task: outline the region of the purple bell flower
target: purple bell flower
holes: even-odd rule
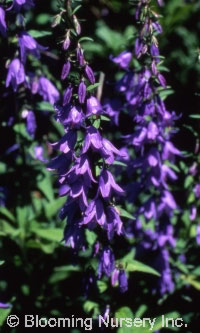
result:
[[[126,272],[124,270],[120,270],[119,277],[119,284],[120,292],[124,293],[125,292],[128,290],[128,280]]]
[[[11,304],[7,304],[0,302],[0,308],[3,309],[8,309],[12,307],[12,305]]]
[[[37,125],[35,115],[33,111],[28,111],[28,113],[26,119],[27,123],[26,128],[27,126],[27,131],[32,138],[34,138],[37,127]]]
[[[70,103],[72,96],[73,89],[71,85],[65,90],[63,100],[63,106],[64,106]]]
[[[132,59],[132,53],[130,52],[124,51],[116,57],[111,59],[113,60],[112,61],[117,64],[119,64],[119,66],[123,69],[128,69],[130,63]]]
[[[85,73],[87,77],[91,84],[94,84],[95,83],[95,79],[93,71],[90,66],[86,65],[85,68]]]
[[[87,111],[86,116],[90,116],[94,114],[95,115],[99,115],[101,110],[102,110],[101,104],[100,103],[96,97],[92,96],[91,97],[87,99]]]
[[[36,40],[27,33],[26,32],[22,32],[19,37],[19,41],[21,60],[24,65],[26,63],[27,53],[30,53],[37,58],[40,58],[40,51],[46,50],[47,48],[43,46],[36,42]]]
[[[24,82],[25,82],[25,73],[23,64],[22,64],[18,58],[17,58],[13,60],[12,61],[10,64],[6,80],[6,87],[7,87],[11,84],[13,88],[14,91],[16,91],[18,86],[19,85]]]
[[[23,6],[26,10],[29,9],[34,6],[34,2],[31,0],[13,0],[13,4],[12,5],[9,9],[9,10],[13,9],[18,13],[21,9]]]
[[[109,198],[111,194],[111,191],[115,191],[117,194],[121,194],[124,193],[123,189],[116,183],[113,176],[112,176],[111,172],[107,170],[103,170],[100,177],[99,183],[99,187],[101,194],[103,198]]]
[[[37,92],[42,96],[44,101],[48,101],[50,104],[54,105],[58,100],[60,96],[59,92],[58,91],[54,85],[49,80],[44,77],[40,77],[38,86],[38,90]]]
[[[105,247],[101,254],[98,271],[98,276],[100,279],[103,273],[107,275],[109,277],[113,271],[115,267],[115,260],[114,255],[111,249],[107,247]]]
[[[35,146],[34,150],[35,156],[36,159],[40,160],[40,161],[45,163],[49,161],[44,157],[44,151],[43,147],[38,145],[39,146]]]
[[[71,66],[71,62],[68,60],[63,66],[61,74],[61,80],[62,80],[66,79],[70,72]]]
[[[5,36],[6,38],[6,33],[7,29],[5,17],[5,11],[0,5],[0,32],[4,38]]]
[[[200,244],[200,225],[198,225],[196,231],[196,241],[199,246]]]
[[[83,104],[85,102],[86,94],[86,86],[84,82],[85,81],[81,81],[81,82],[78,89],[78,96],[80,104]]]

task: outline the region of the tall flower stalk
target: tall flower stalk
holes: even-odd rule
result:
[[[55,18],[53,25],[54,27],[58,25],[61,20],[65,23],[65,35],[62,42],[62,47],[65,58],[61,73],[61,79],[64,83],[65,89],[63,96],[62,103],[55,105],[56,113],[56,120],[64,126],[65,134],[60,140],[51,146],[60,151],[59,155],[51,161],[48,167],[51,170],[56,170],[59,176],[59,183],[60,185],[59,196],[67,196],[66,202],[60,213],[61,220],[67,218],[67,223],[64,235],[65,244],[70,246],[76,251],[85,249],[85,229],[94,230],[97,226],[99,238],[95,245],[94,253],[100,255],[100,261],[98,274],[100,278],[104,272],[108,277],[114,269],[114,255],[109,243],[115,234],[120,235],[123,233],[123,226],[118,211],[115,207],[114,197],[124,193],[123,189],[117,184],[109,168],[115,160],[116,156],[122,156],[121,152],[107,139],[102,134],[102,116],[104,112],[100,102],[94,95],[94,89],[99,84],[95,84],[95,75],[90,65],[85,58],[84,50],[81,43],[84,39],[81,35],[81,25],[76,15],[76,1],[63,2],[63,9]],[[107,237],[104,236],[106,231]]]
[[[121,69],[125,70],[125,74],[117,84],[117,89],[123,98],[123,109],[126,109],[133,120],[134,127],[134,131],[125,136],[125,142],[130,151],[132,152],[127,163],[129,178],[133,178],[133,182],[127,186],[128,200],[134,202],[135,212],[137,219],[133,226],[130,226],[127,232],[142,239],[138,247],[138,255],[143,255],[146,249],[152,248],[157,255],[154,265],[161,274],[160,285],[160,290],[161,294],[172,291],[173,285],[169,261],[169,250],[167,246],[175,247],[176,242],[173,235],[174,233],[172,222],[174,211],[178,208],[169,184],[169,182],[177,180],[175,161],[175,157],[181,155],[180,151],[175,147],[171,140],[172,136],[176,131],[174,128],[174,123],[177,117],[174,112],[167,111],[162,97],[167,87],[165,78],[160,70],[162,61],[159,51],[157,36],[163,31],[158,20],[159,15],[152,9],[150,0],[140,0],[135,6],[135,18],[138,28],[138,35],[135,41],[134,51],[124,51],[118,56],[113,58],[113,62],[119,65]],[[137,60],[137,68],[133,67],[132,62],[133,59]],[[147,230],[143,231],[146,224]],[[161,5],[160,0],[157,4]],[[134,155],[134,159],[130,158]]]

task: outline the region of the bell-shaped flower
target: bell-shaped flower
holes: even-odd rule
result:
[[[98,149],[102,148],[102,138],[99,132],[95,127],[91,126],[90,125],[87,129],[87,135],[86,135],[83,147],[82,152],[83,153],[87,152],[91,145],[94,150],[100,150]]]
[[[91,84],[94,84],[95,82],[95,78],[92,68],[90,66],[86,65],[85,68],[85,73],[87,77]]]
[[[14,91],[16,91],[18,86],[24,82],[25,82],[25,73],[23,64],[22,64],[18,58],[15,59],[11,61],[13,62],[10,63],[8,72],[6,80],[6,87],[7,87],[11,84],[13,88]]]
[[[85,81],[81,81],[81,83],[79,85],[78,92],[78,96],[80,104],[83,104],[85,102],[86,94],[86,86],[84,82]]]
[[[77,137],[77,132],[73,131],[74,130],[70,130],[57,142],[50,145],[55,148],[60,150],[62,152],[66,154],[67,153],[73,150],[76,143]]]
[[[48,101],[50,104],[54,105],[58,100],[60,96],[59,92],[58,91],[54,85],[53,86],[52,82],[44,77],[40,77],[39,80],[38,84],[38,88],[37,92],[42,96],[44,101]]]
[[[150,140],[155,140],[159,133],[159,131],[157,125],[156,126],[155,122],[151,121],[152,122],[149,122],[147,129],[147,138]]]
[[[63,66],[61,76],[61,80],[62,80],[66,79],[70,72],[71,68],[71,62],[68,60]]]
[[[0,302],[0,309],[8,309],[12,307],[12,305],[10,304],[8,304]]]
[[[103,273],[107,275],[109,277],[113,271],[115,267],[115,260],[114,255],[112,251],[109,247],[105,247],[101,254],[98,270],[98,276],[100,279]]]
[[[181,152],[169,141],[167,141],[164,146],[163,153],[163,158],[164,160],[168,160],[174,155],[176,155],[181,156]]]
[[[119,275],[119,284],[120,292],[123,293],[127,291],[128,289],[128,280],[126,272],[124,270],[120,270]]]
[[[103,202],[99,199],[97,197],[97,199],[90,201],[90,202],[85,212],[85,215],[83,219],[82,224],[94,223],[98,223],[100,226],[104,226],[106,222],[106,215],[105,215]]]
[[[107,222],[106,226],[107,234],[108,239],[111,240],[116,232],[118,236],[122,234],[122,227],[123,225],[119,215],[114,206],[108,206],[106,210]]]
[[[86,115],[87,117],[93,115],[99,115],[102,110],[102,107],[100,103],[96,97],[92,96],[91,97],[87,99],[87,110]]]
[[[114,159],[114,154],[116,154],[118,156],[123,157],[125,156],[124,152],[117,149],[108,139],[104,138],[102,140],[102,146],[103,144],[101,151],[102,156],[105,158],[106,163],[111,164],[113,163],[115,158]]]
[[[25,32],[21,32],[19,38],[20,54],[22,63],[24,64],[26,63],[27,53],[30,53],[37,58],[41,57],[40,56],[40,51],[46,50],[47,48],[41,45],[32,37],[27,33]]]
[[[5,11],[0,5],[0,32],[3,37],[6,37],[7,26],[6,24],[5,15]]]
[[[26,123],[27,123],[26,125],[27,131],[32,138],[34,138],[37,127],[37,125],[35,115],[33,111],[28,111],[28,113],[26,119]]]
[[[26,10],[29,9],[34,6],[34,2],[31,0],[13,0],[13,4],[12,5],[8,10],[14,9],[17,13],[21,10],[22,7],[26,9]]]
[[[124,51],[116,57],[114,58],[112,58],[112,60],[114,63],[119,64],[119,66],[123,69],[128,69],[130,63],[132,59],[132,53],[127,51]]]
[[[109,198],[111,194],[112,191],[117,192],[115,193],[120,194],[124,193],[124,190],[115,182],[114,178],[111,173],[111,172],[107,170],[103,170],[100,177],[99,184],[99,189],[103,198]]]
[[[73,88],[71,85],[65,90],[63,98],[63,106],[64,106],[70,103],[72,96]]]

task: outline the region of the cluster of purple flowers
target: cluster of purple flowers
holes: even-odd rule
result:
[[[26,92],[30,91],[33,95],[37,93],[41,96],[43,100],[53,104],[58,100],[60,96],[58,91],[51,81],[44,77],[36,75],[34,72],[26,72],[27,56],[30,54],[37,58],[40,58],[41,52],[46,50],[47,48],[41,45],[29,34],[25,30],[25,21],[22,12],[29,9],[34,6],[34,2],[31,0],[14,0],[11,6],[7,8],[0,7],[0,32],[3,37],[9,37],[9,28],[8,30],[9,22],[7,25],[6,21],[9,17],[10,12],[16,12],[16,20],[18,20],[18,26],[19,32],[17,36],[19,49],[14,56],[9,62],[6,80],[6,88],[11,87],[15,94],[22,85]],[[37,128],[37,124],[33,105],[31,110],[27,110],[25,106],[22,109],[22,119],[26,119],[26,126],[28,134],[34,139]],[[39,160],[42,155],[40,153]]]
[[[62,69],[61,79],[67,82],[67,86],[64,93],[62,105],[55,104],[56,114],[56,120],[64,126],[65,134],[60,140],[52,145],[55,149],[58,149],[61,153],[49,163],[48,169],[58,171],[60,187],[59,196],[67,196],[67,200],[60,213],[60,217],[63,219],[67,217],[67,225],[65,231],[64,237],[66,245],[70,245],[75,250],[85,250],[85,229],[93,230],[98,225],[100,233],[106,231],[107,235],[107,240],[105,239],[104,244],[96,243],[94,252],[100,256],[99,271],[99,278],[104,274],[110,276],[114,268],[114,254],[108,244],[115,234],[120,235],[123,233],[123,226],[119,213],[114,204],[113,198],[117,195],[123,195],[124,191],[116,182],[110,170],[110,166],[114,163],[116,157],[122,157],[122,153],[107,139],[102,136],[100,125],[101,120],[101,116],[104,112],[99,100],[87,89],[90,84],[95,85],[95,76],[93,71],[87,62],[84,55],[84,51],[78,40],[81,30],[80,23],[74,14],[71,21],[71,2],[67,1],[68,11],[66,14],[70,16],[68,22],[73,21],[73,26],[68,28],[66,36],[63,42],[63,48],[67,53],[67,57]],[[71,42],[72,35],[70,32],[75,27],[77,37]],[[73,81],[73,76],[69,76],[72,71],[77,73],[77,80]],[[75,53],[72,46],[76,43]]]
[[[119,65],[121,69],[125,70],[125,74],[117,84],[117,89],[124,98],[123,109],[124,105],[133,119],[135,126],[134,132],[125,136],[125,142],[128,147],[134,151],[135,157],[132,161],[130,156],[127,163],[129,178],[133,178],[135,181],[127,186],[128,200],[135,203],[136,226],[132,227],[134,236],[139,234],[144,239],[139,246],[138,250],[147,248],[157,251],[157,258],[155,262],[155,266],[161,274],[160,290],[162,294],[167,291],[172,291],[173,284],[169,262],[169,254],[165,244],[175,247],[175,238],[173,238],[173,226],[170,221],[174,215],[174,211],[178,208],[168,182],[176,180],[177,176],[173,166],[175,162],[175,156],[180,156],[181,152],[175,147],[171,140],[172,136],[175,132],[173,128],[175,120],[178,118],[174,112],[167,111],[165,105],[161,96],[161,92],[166,88],[166,82],[164,77],[159,70],[160,57],[158,45],[157,35],[162,32],[162,28],[157,20],[158,16],[155,12],[151,10],[150,2],[146,0],[142,0],[138,2],[136,10],[136,20],[139,26],[139,32],[135,44],[134,52],[126,51],[122,52],[118,57],[113,58],[113,62]],[[148,225],[148,222],[154,220],[154,230],[143,231],[142,220]],[[141,70],[135,70],[132,66],[132,60],[134,57],[138,60],[141,66]],[[135,202],[142,193],[145,194],[146,199],[141,202],[138,209]],[[152,241],[157,245],[154,246],[150,245]],[[149,237],[148,243],[144,240]],[[138,195],[134,195],[135,191]]]

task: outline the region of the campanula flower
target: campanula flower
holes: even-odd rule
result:
[[[5,15],[5,11],[0,5],[0,32],[4,38],[5,37],[6,37],[7,26],[6,24]]]
[[[40,51],[43,51],[47,49],[48,48],[44,47],[38,43],[37,44],[36,40],[27,33],[26,32],[22,32],[19,36],[19,38],[20,54],[22,63],[24,64],[26,63],[27,53],[30,53],[37,58],[40,58]]]
[[[11,84],[13,88],[14,91],[16,91],[18,86],[23,83],[25,82],[25,73],[23,64],[22,64],[18,58],[16,58],[10,63],[8,72],[6,80],[6,87],[7,87]]]

